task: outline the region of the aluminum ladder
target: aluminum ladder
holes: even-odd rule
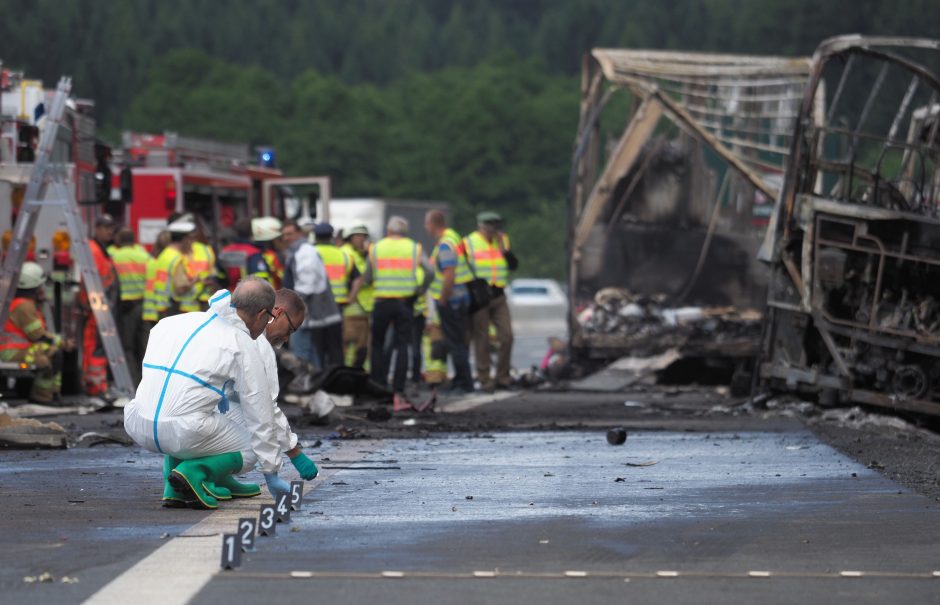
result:
[[[82,279],[113,376],[112,394],[121,397],[133,397],[135,389],[128,368],[112,312],[105,297],[101,279],[97,272],[89,241],[77,203],[69,186],[66,166],[51,162],[57,131],[63,119],[67,99],[71,89],[71,78],[63,77],[59,82],[40,140],[39,149],[26,190],[23,203],[13,230],[12,239],[0,272],[0,327],[5,325],[10,305],[14,297],[20,271],[40,213],[44,207],[49,211],[60,211],[64,213],[74,253],[78,261]]]

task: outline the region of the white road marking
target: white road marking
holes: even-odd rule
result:
[[[471,395],[449,402],[438,405],[437,410],[444,413],[455,413],[467,411],[481,406],[490,403],[511,397],[518,394],[510,391],[505,391],[491,394],[487,393]]]
[[[221,535],[236,530],[239,517],[257,516],[260,503],[270,503],[272,499],[266,488],[262,495],[254,498],[236,499],[224,502],[204,520],[192,526],[177,537],[171,540],[103,587],[85,601],[84,605],[124,605],[131,599],[137,602],[158,602],[162,605],[186,605],[220,571],[221,549]],[[309,482],[304,494],[309,494],[320,484],[340,471],[322,470],[312,484]],[[366,455],[362,452],[358,452],[342,462],[358,462]],[[366,450],[377,442],[364,441],[357,443]],[[289,481],[297,477],[283,477]],[[268,538],[259,538],[262,542]]]

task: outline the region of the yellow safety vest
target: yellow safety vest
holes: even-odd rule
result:
[[[110,246],[108,250],[118,274],[122,301],[135,301],[143,299],[145,294],[147,275],[147,265],[151,257],[144,247],[136,244],[119,247]]]
[[[431,264],[435,270],[434,279],[429,289],[432,296],[435,300],[440,300],[443,287],[443,274],[438,263],[438,255],[441,244],[446,244],[454,251],[457,256],[457,263],[454,282],[456,284],[464,284],[470,282],[472,277],[466,258],[463,243],[457,232],[452,229],[448,228],[444,233],[435,247],[430,260]]]
[[[155,305],[154,291],[158,265],[159,265],[158,259],[150,257],[146,265],[146,273],[145,288],[142,311],[142,317],[144,321],[151,321],[155,322],[159,319],[157,309]]]
[[[418,263],[421,253],[421,245],[406,237],[385,237],[370,248],[370,258],[373,274],[373,283],[375,290],[375,297],[381,299],[406,298],[414,296],[419,284],[417,272]]]
[[[343,310],[344,316],[357,316],[371,313],[374,306],[374,288],[372,284],[363,284],[360,288],[355,301],[351,301]],[[346,253],[353,262],[361,275],[364,275],[366,270],[366,258],[354,247],[347,242],[341,249]]]
[[[315,246],[324,264],[334,298],[338,304],[346,304],[348,300],[349,289],[348,284],[353,265],[352,261],[344,251],[335,245],[322,243]]]
[[[182,311],[199,311],[202,307],[199,302],[207,302],[212,294],[203,284],[203,280],[207,280],[215,275],[216,256],[212,248],[200,242],[193,242],[190,254],[185,257],[186,266],[190,277],[197,280],[192,292],[180,298]]]
[[[183,254],[173,246],[168,246],[161,253],[157,259],[156,263],[152,290],[148,289],[145,293],[145,303],[144,320],[157,321],[160,314],[170,308],[171,300],[175,298],[172,294],[172,274],[178,263],[185,262]]]
[[[488,242],[479,231],[475,231],[463,239],[474,272],[478,278],[485,279],[490,285],[501,288],[505,287],[508,281],[508,265],[496,242]],[[504,234],[503,241],[505,249],[510,251],[509,236]]]

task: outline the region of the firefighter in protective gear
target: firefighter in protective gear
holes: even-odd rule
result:
[[[284,265],[279,252],[280,239],[282,228],[282,222],[277,218],[268,216],[252,219],[252,239],[255,246],[260,250],[266,266],[265,273],[254,273],[268,280],[275,289],[281,289],[284,273]]]
[[[143,365],[143,377],[134,398],[124,410],[124,429],[140,446],[165,455],[165,501],[189,501],[205,508],[216,508],[219,500],[206,489],[205,483],[226,488],[233,495],[249,496],[259,493],[257,486],[241,484],[232,475],[258,467],[264,473],[277,472],[280,451],[263,361],[253,340],[261,335],[271,318],[275,299],[273,288],[263,280],[247,277],[232,294],[222,289],[211,298],[209,311],[183,314],[161,320],[151,332]],[[237,422],[226,415],[229,405],[226,394],[230,387],[239,393],[243,422]]]
[[[109,247],[108,251],[117,272],[120,284],[120,301],[118,309],[118,329],[130,373],[135,385],[140,379],[140,364],[145,348],[145,340],[143,316],[143,302],[146,286],[148,264],[153,260],[147,250],[135,242],[133,231],[125,228],[120,230],[115,237],[115,245]]]
[[[363,280],[359,280],[358,289],[343,309],[343,339],[345,355],[345,365],[353,367],[362,368],[367,360],[370,334],[369,319],[374,303],[374,290],[371,284],[364,284]],[[353,262],[359,275],[365,273],[369,233],[365,225],[357,225],[344,232],[345,243],[341,248]]]
[[[17,284],[17,292],[12,302],[3,332],[0,336],[0,361],[18,362],[35,367],[29,398],[32,402],[46,404],[53,402],[59,395],[61,388],[62,351],[72,349],[71,341],[63,341],[61,337],[48,331],[40,307],[45,299],[44,285],[47,277],[39,264],[27,261],[22,266]]]
[[[79,298],[79,305],[85,312],[85,319],[82,343],[82,366],[85,391],[89,396],[105,396],[107,392],[107,372],[108,362],[98,330],[94,314],[91,309],[87,293],[83,290]],[[94,237],[88,242],[104,291],[105,302],[113,312],[117,312],[120,296],[120,284],[116,269],[106,250],[113,240],[117,224],[114,218],[107,214],[101,214],[95,221]]]
[[[504,290],[507,284],[509,271],[516,269],[518,262],[511,250],[509,238],[502,230],[502,218],[495,212],[488,211],[477,214],[478,229],[464,238],[464,244],[469,267],[474,276],[486,280],[490,286],[491,300],[488,306],[473,313],[471,317],[473,347],[477,376],[484,390],[491,391],[496,387],[507,388],[511,387],[510,364],[513,341],[510,312]],[[495,326],[498,344],[495,380],[490,371],[490,350],[489,327],[491,323]]]
[[[264,233],[254,234],[253,219],[244,219],[237,222],[235,226],[235,241],[221,249],[218,263],[222,272],[225,276],[228,289],[233,290],[242,279],[251,274],[270,282],[270,269],[261,249],[252,242],[256,235],[264,236]]]

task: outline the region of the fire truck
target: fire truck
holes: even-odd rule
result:
[[[220,142],[184,136],[173,132],[158,134],[125,132],[122,137],[122,149],[115,154],[111,198],[108,207],[117,218],[134,230],[139,242],[150,247],[173,213],[192,213],[198,220],[211,244],[218,247],[239,219],[261,216],[276,216],[283,219],[299,219],[309,215],[315,204],[294,192],[297,186],[315,186],[314,199],[329,200],[329,181],[326,177],[285,178],[280,170],[273,166],[273,151],[267,148],[252,151],[249,145]]]

